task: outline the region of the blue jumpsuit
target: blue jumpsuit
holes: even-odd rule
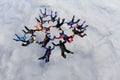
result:
[[[46,63],[49,62],[50,54],[51,56],[51,51],[53,51],[55,47],[54,45],[53,48],[49,48],[51,49],[44,47],[44,48],[46,51],[44,55],[45,56],[40,57],[39,60],[43,59],[44,61],[44,58]]]

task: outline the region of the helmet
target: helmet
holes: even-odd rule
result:
[[[60,43],[62,43],[61,39],[59,42]]]
[[[51,47],[52,46],[48,46],[49,50]]]

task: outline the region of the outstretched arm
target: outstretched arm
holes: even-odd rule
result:
[[[60,37],[55,37],[55,39],[60,39],[64,37],[62,36],[58,36]]]
[[[27,31],[29,31],[29,28],[26,26],[24,26]]]
[[[76,24],[81,20],[79,18],[78,20],[73,23]]]
[[[53,41],[52,43],[54,46],[58,46],[60,44],[55,44]]]
[[[55,46],[52,46],[54,47],[50,50],[54,50]]]
[[[46,47],[42,47],[46,50],[49,48]]]

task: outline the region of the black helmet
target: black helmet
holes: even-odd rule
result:
[[[49,50],[51,47],[52,46],[48,46]]]
[[[62,43],[61,39],[59,42],[60,43]]]

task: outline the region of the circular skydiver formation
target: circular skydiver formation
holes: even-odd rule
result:
[[[63,18],[61,22],[60,17],[59,18],[57,12],[54,12],[54,14],[52,10],[50,14],[47,13],[46,7],[44,10],[41,10],[40,8],[40,14],[38,19],[37,17],[35,18],[37,22],[40,25],[38,26],[33,26],[35,27],[34,29],[30,29],[26,26],[24,26],[25,30],[22,30],[24,34],[23,36],[20,36],[17,34],[14,35],[17,37],[12,39],[18,42],[22,42],[21,45],[22,46],[26,47],[27,46],[32,43],[35,43],[41,45],[41,47],[45,49],[46,50],[44,55],[41,57],[37,59],[40,60],[45,60],[46,63],[49,62],[49,59],[52,51],[54,50],[55,46],[59,46],[61,51],[61,56],[64,58],[66,58],[66,56],[65,52],[73,54],[75,53],[71,51],[66,48],[65,43],[68,43],[66,42],[70,43],[74,40],[73,39],[75,36],[76,35],[80,36],[82,38],[87,35],[85,32],[85,31],[88,26],[89,25],[85,25],[86,21],[82,21],[84,22],[81,24],[79,24],[80,20],[81,19],[76,20],[76,21],[74,20],[75,18],[74,14],[71,21],[65,22],[65,18]],[[63,29],[62,28],[63,26],[61,25],[66,24],[69,26],[69,29],[72,29],[73,34],[70,36],[69,36],[66,34],[65,34]],[[40,31],[45,33],[45,37],[42,41],[38,41],[36,38],[35,32],[38,32],[36,31]],[[60,32],[58,37],[54,36],[52,39],[50,31],[51,28],[55,28],[59,30]],[[53,26],[51,26],[51,25],[47,27],[44,26],[44,24],[49,24],[50,22],[57,23]],[[59,43],[57,44],[54,43],[55,38],[56,39],[62,39],[65,41],[59,40]],[[50,41],[52,41],[53,47],[50,46],[46,47],[47,45]],[[27,36],[25,35],[30,34],[30,36],[27,40]],[[51,19],[45,20],[48,17]]]

